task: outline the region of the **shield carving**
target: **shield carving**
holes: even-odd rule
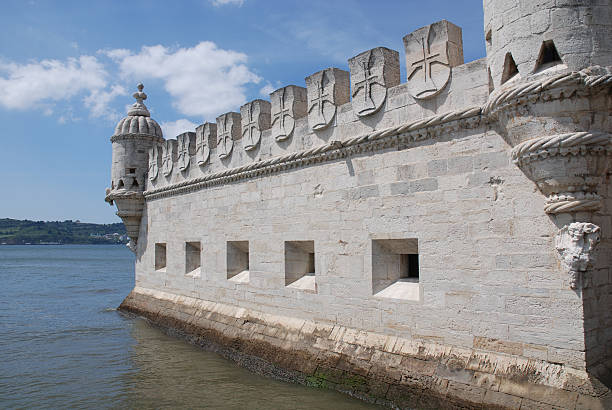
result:
[[[148,154],[149,158],[148,171],[148,176],[151,181],[153,181],[157,178],[159,170],[159,148],[157,144],[154,144],[149,150]]]
[[[277,90],[270,94],[272,103],[271,109],[272,111],[272,134],[278,142],[287,140],[292,136],[295,126],[295,120],[306,115],[306,88],[291,85]]]
[[[242,138],[245,150],[248,151],[254,150],[260,142],[262,131],[270,128],[271,116],[271,104],[266,101],[258,99],[241,106],[240,110],[241,114],[242,134]]]
[[[412,96],[416,99],[425,99],[434,97],[446,87],[450,78],[452,67],[463,64],[463,57],[461,28],[445,20],[442,20],[431,25],[421,28],[403,38],[406,53],[407,75],[407,87]]]
[[[178,143],[178,158],[177,162],[180,170],[184,171],[188,169],[190,162],[190,156],[194,150],[195,133],[191,132],[186,132],[181,134],[177,137]]]
[[[163,147],[162,162],[162,168],[163,174],[167,177],[171,175],[173,168],[173,163],[176,156],[177,140],[170,139],[165,142]]]
[[[386,99],[387,93],[387,89],[399,84],[399,54],[395,51],[383,47],[379,47],[367,51],[349,59],[350,74],[352,93],[352,101],[353,109],[358,116],[366,116],[376,113],[382,106]]]
[[[337,107],[349,101],[349,72],[335,68],[329,68],[318,72],[306,78],[308,105],[308,121],[311,129],[316,131],[324,129],[330,125],[336,113]]]
[[[216,118],[218,132],[217,145],[218,156],[222,159],[228,158],[232,152],[234,143],[234,139],[238,139],[240,135],[240,114],[235,112],[229,112]]]
[[[216,124],[210,123],[206,123],[201,125],[196,128],[196,151],[195,155],[196,161],[199,166],[204,166],[208,161],[210,157],[210,150],[216,146],[217,128]]]

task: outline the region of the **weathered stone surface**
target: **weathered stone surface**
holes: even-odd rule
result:
[[[359,116],[366,116],[376,113],[383,105],[387,97],[387,89],[400,84],[400,78],[399,55],[397,51],[382,47],[378,47],[367,51],[349,59],[350,77],[351,83],[353,112]]]
[[[403,38],[406,56],[407,78],[408,87],[412,96],[418,99],[425,99],[433,97],[445,88],[450,78],[452,68],[464,64],[461,28],[445,20],[443,20],[417,30]]]
[[[178,158],[177,162],[180,170],[184,171],[188,169],[190,162],[190,157],[195,154],[196,146],[196,134],[192,132],[186,132],[177,136],[178,154]]]
[[[295,127],[296,120],[307,115],[307,93],[305,88],[291,85],[277,90],[270,94],[271,102],[271,112],[272,118],[271,122],[272,128],[272,136],[278,141],[284,141],[290,138],[293,134]]]
[[[216,148],[217,142],[217,128],[216,124],[210,123],[206,123],[201,125],[196,128],[196,161],[199,166],[204,166],[209,162],[211,148],[212,149]]]
[[[236,112],[229,112],[216,118],[217,132],[217,151],[219,158],[223,159],[227,158],[231,155],[235,140],[241,139],[241,115]]]
[[[349,72],[335,68],[329,68],[311,75],[305,79],[307,87],[308,107],[308,120],[310,128],[316,131],[324,129],[330,125],[335,117],[338,105],[340,106],[350,101],[350,76]]]
[[[172,173],[173,167],[174,169],[174,164],[177,160],[177,147],[178,145],[177,140],[170,139],[165,141],[163,148],[162,159],[162,167],[164,176],[169,177]]]
[[[244,149],[250,151],[256,148],[260,143],[262,131],[269,129],[271,121],[271,105],[269,102],[262,100],[254,100],[240,107],[242,128],[242,138]]]

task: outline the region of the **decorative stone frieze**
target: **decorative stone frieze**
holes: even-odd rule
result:
[[[167,177],[171,175],[173,169],[173,165],[176,160],[177,156],[177,144],[178,146],[177,140],[168,139],[163,146],[162,163],[162,170],[163,174]]]
[[[229,112],[216,118],[217,128],[217,150],[219,158],[224,159],[229,157],[233,151],[234,141],[240,139],[241,135],[241,117],[240,113],[234,112]]]
[[[331,124],[335,116],[338,107],[350,101],[350,76],[349,72],[335,68],[329,68],[313,74],[305,79],[307,87],[308,107],[308,119],[309,125],[312,130],[317,131],[324,129]]]
[[[408,88],[412,96],[416,99],[426,99],[434,97],[445,88],[451,76],[451,69],[464,63],[461,28],[445,20],[442,20],[417,30],[403,38],[406,56],[407,78]]]
[[[350,76],[352,95],[352,104],[354,112],[359,116],[367,116],[375,113],[381,108],[387,97],[387,89],[400,84],[400,75],[399,52],[383,47],[379,47],[367,51],[349,59]]]
[[[216,147],[217,141],[217,125],[212,123],[206,123],[201,125],[196,128],[196,161],[199,166],[203,166],[206,165],[210,157],[210,150]]]
[[[160,155],[159,156],[160,147],[157,145],[153,145],[149,150],[148,176],[151,181],[155,181],[158,175],[159,171]]]
[[[583,283],[582,276],[587,270],[591,268],[595,260],[594,251],[601,239],[600,227],[591,223],[575,222],[561,228],[555,238],[555,246],[560,256],[563,263],[568,270],[570,287],[576,289]]]
[[[240,108],[242,128],[242,140],[246,151],[254,150],[260,143],[262,131],[269,129],[271,121],[271,103],[265,100],[257,99],[244,105]]]
[[[196,134],[193,132],[186,132],[181,134],[177,137],[178,149],[178,166],[181,171],[184,171],[188,169],[190,162],[190,156],[195,154],[195,142]]]
[[[295,128],[295,121],[307,115],[307,92],[305,88],[291,85],[277,90],[270,94],[271,99],[272,131],[272,135],[278,142],[287,140],[292,136]]]

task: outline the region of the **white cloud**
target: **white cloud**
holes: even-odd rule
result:
[[[190,131],[195,133],[195,129],[198,125],[186,119],[180,119],[175,121],[169,122],[163,122],[159,125],[162,128],[163,134],[165,138],[173,138],[184,132]]]
[[[269,94],[276,90],[275,89],[272,85],[272,84],[268,82],[265,86],[261,88],[259,92],[261,96],[266,97],[264,98],[269,98]]]
[[[137,54],[123,49],[102,51],[118,64],[123,77],[143,81],[148,78],[161,79],[166,90],[173,98],[173,106],[181,113],[188,116],[199,116],[210,119],[235,108],[246,102],[245,87],[248,83],[260,83],[261,79],[246,66],[247,57],[244,53],[220,49],[212,42],[204,41],[191,48],[171,49],[161,45],[145,46]]]
[[[112,120],[118,120],[119,113],[109,108],[109,104],[116,96],[127,95],[126,89],[120,85],[112,85],[109,91],[101,90],[92,90],[90,94],[84,98],[85,106],[89,108],[92,116],[95,117],[106,117]]]
[[[212,5],[216,7],[218,7],[226,5],[236,5],[240,7],[244,4],[244,0],[211,0]]]
[[[67,100],[84,91],[96,92],[106,86],[108,74],[103,65],[94,57],[85,55],[78,58],[70,58],[65,61],[53,60],[45,60],[23,64],[0,61],[0,105],[10,109],[22,109],[39,108],[43,102]]]

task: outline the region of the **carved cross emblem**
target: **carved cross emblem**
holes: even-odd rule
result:
[[[379,47],[360,54],[350,59],[349,64],[351,72],[350,74],[352,89],[352,103],[354,112],[359,116],[366,116],[376,113],[382,106],[386,99],[387,93],[387,88],[399,84],[399,71],[398,52],[381,47]]]
[[[463,55],[460,28],[444,20],[418,30],[404,37],[404,44],[406,52],[407,74],[408,88],[414,98],[419,99],[426,99],[436,95],[448,84],[452,66],[463,64]]]
[[[270,117],[271,105],[269,102],[262,100],[255,100],[242,106],[240,110],[241,112],[242,136],[244,147],[245,150],[250,151],[255,149],[260,142],[262,131],[270,127]]]
[[[216,124],[206,123],[196,128],[196,160],[198,165],[201,166],[205,165],[209,159],[210,155],[210,150],[209,141],[214,138],[216,141]]]
[[[316,131],[323,129],[330,125],[337,111],[337,107],[350,101],[349,86],[349,72],[335,68],[328,68],[312,75],[306,78],[308,97],[308,121],[311,128]]]
[[[247,121],[245,125],[243,125],[243,135],[245,146],[245,150],[250,150],[254,149],[259,142],[260,137],[260,133],[258,129],[258,124],[257,124],[253,114],[253,104],[247,104],[246,111],[246,115]]]
[[[316,93],[310,101],[308,114],[314,130],[325,128],[330,123],[332,118],[336,111],[336,107],[332,99],[333,97],[326,86],[330,83],[324,71],[319,81],[315,84]],[[326,109],[329,105],[330,109]]]
[[[295,120],[306,115],[306,91],[304,88],[295,86],[288,86],[275,91],[271,94],[272,106],[272,134],[277,141],[284,141],[291,137],[295,127]]]
[[[279,110],[274,113],[272,120],[272,125],[281,130],[275,137],[277,141],[282,141],[287,139],[291,134],[293,130],[294,124],[290,109],[286,106],[286,88],[281,89],[278,97],[279,105]]]
[[[162,166],[163,172],[166,177],[171,175],[173,168],[173,161],[175,154],[176,140],[166,140],[163,150]]]
[[[189,168],[190,158],[190,151],[192,150],[191,143],[191,133],[184,133],[178,136],[178,163],[180,171],[184,171]]]
[[[149,150],[148,154],[149,158],[148,171],[148,176],[151,181],[153,181],[157,178],[159,170],[158,161],[158,145],[153,145]]]
[[[217,128],[219,131],[217,142],[218,156],[222,159],[228,158],[231,154],[233,149],[234,142],[233,141],[233,135],[234,121],[232,115],[233,113],[227,113],[217,118]]]
[[[363,107],[358,113],[374,109],[375,105],[372,94],[372,86],[375,84],[382,85],[378,80],[378,76],[371,72],[372,65],[370,61],[361,61],[362,80],[355,82],[356,87],[353,93],[354,100],[360,93],[363,100]]]

